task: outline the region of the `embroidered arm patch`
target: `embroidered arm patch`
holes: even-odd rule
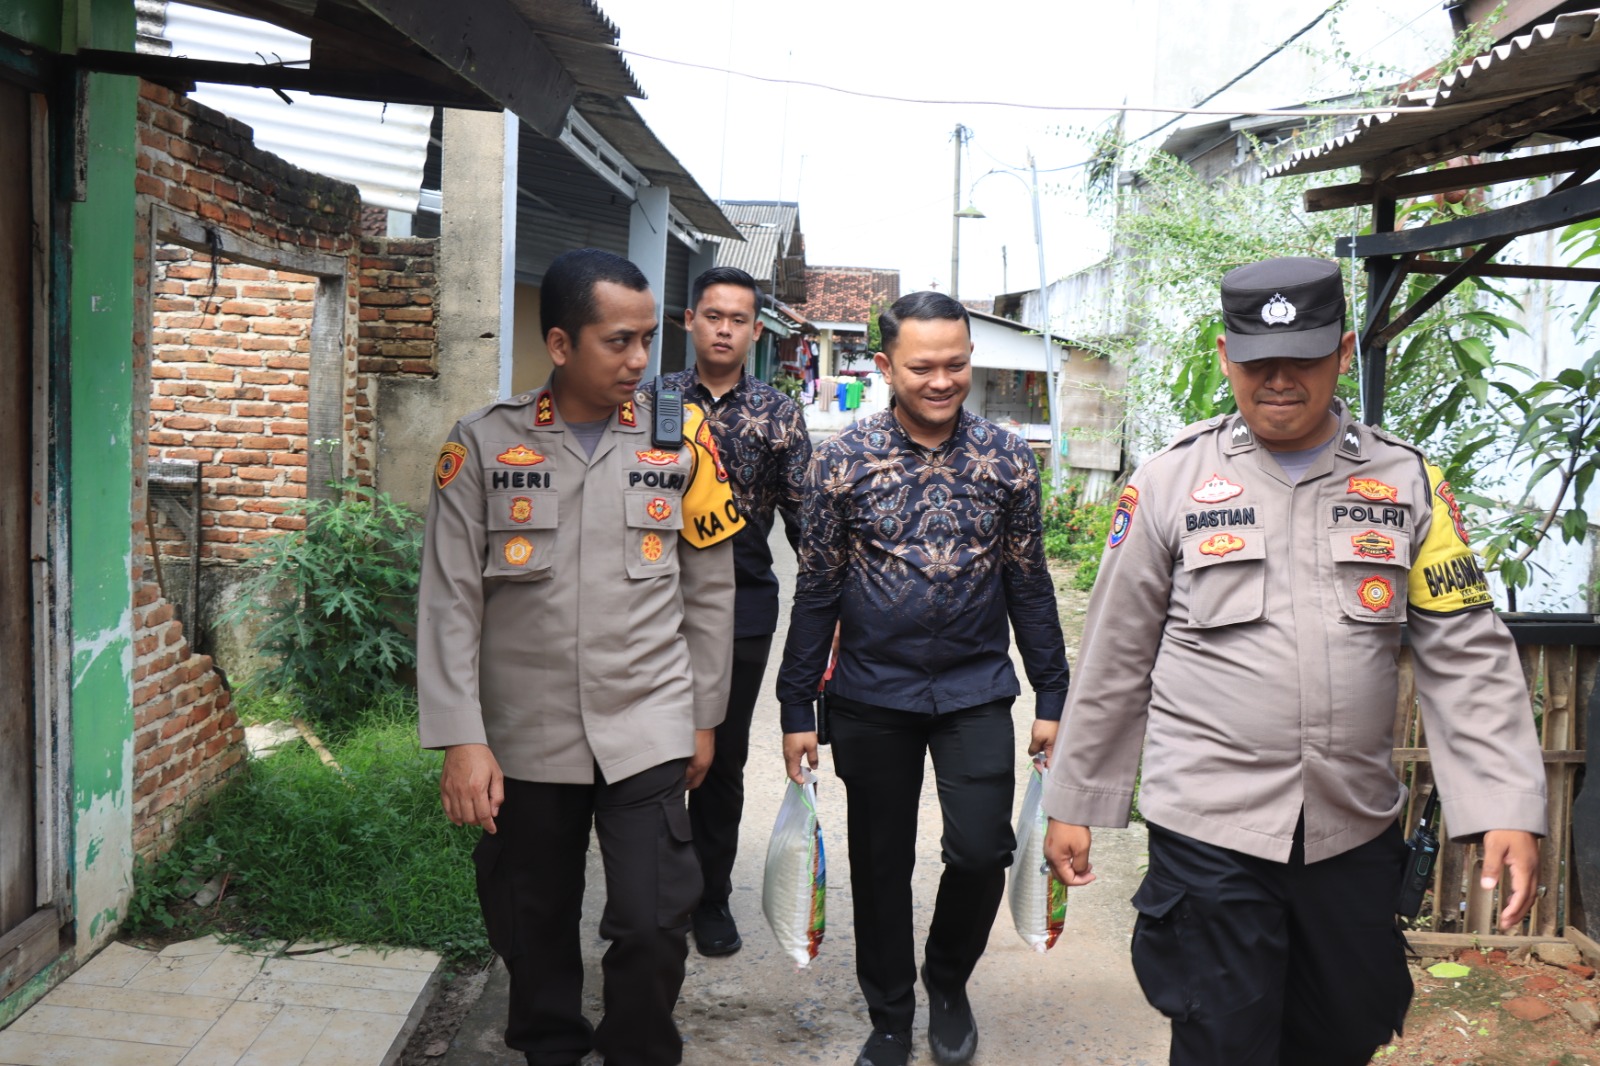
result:
[[[1491,606],[1492,600],[1485,574],[1469,543],[1458,505],[1449,484],[1439,468],[1427,466],[1432,519],[1429,534],[1414,558],[1409,575],[1409,603],[1412,608],[1435,614],[1449,614]]]
[[[450,440],[443,444],[436,464],[435,477],[437,488],[441,490],[447,487],[460,471],[468,456],[468,450],[461,444]]]
[[[685,404],[685,447],[691,449],[694,461],[690,482],[683,496],[684,520],[680,536],[693,547],[706,548],[726,540],[744,526],[745,522],[735,506],[727,471],[720,457],[708,423],[698,405]]]

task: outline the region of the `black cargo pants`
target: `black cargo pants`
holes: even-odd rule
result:
[[[1289,862],[1280,864],[1209,844],[1150,824],[1149,869],[1132,902],[1138,912],[1132,942],[1133,966],[1149,1002],[1172,1021],[1171,1066],[1364,1066],[1403,1024],[1413,990],[1394,910],[1405,850],[1398,826],[1343,854],[1309,865],[1304,862],[1303,827],[1297,827]]]
[[[684,795],[687,760],[670,761],[614,783],[604,783],[598,767],[592,785],[548,784],[507,779],[495,836],[484,833],[474,853],[479,897],[491,946],[505,960],[511,979],[506,1045],[525,1053],[531,1066],[566,1066],[596,1047],[614,1066],[677,1066],[683,1051],[672,1015],[684,977],[689,914],[701,893],[701,876],[692,846]],[[602,958],[604,1018],[594,1029],[582,1014],[583,969],[580,927],[591,822],[599,840],[606,878],[606,900],[599,931],[611,943]]]

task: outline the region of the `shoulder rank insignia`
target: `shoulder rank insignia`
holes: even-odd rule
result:
[[[627,401],[619,406],[618,413],[618,420],[620,425],[627,427],[636,427],[636,421],[635,407],[633,401]]]
[[[1389,580],[1380,576],[1370,576],[1361,581],[1357,591],[1358,599],[1362,606],[1372,611],[1377,612],[1384,610],[1391,605],[1394,595],[1393,588]]]
[[[1191,498],[1198,502],[1213,504],[1220,503],[1240,495],[1244,490],[1242,486],[1231,482],[1219,475],[1214,473],[1204,484],[1191,493]]]
[[[635,452],[638,461],[655,466],[661,466],[676,465],[680,463],[680,453],[661,449],[654,448],[647,450],[639,450]]]
[[[1359,459],[1362,455],[1361,438],[1353,426],[1347,426],[1341,438],[1338,449],[1343,453]]]
[[[539,394],[535,406],[535,425],[539,427],[546,427],[554,424],[554,415],[553,398],[548,390],[542,390]]]
[[[505,544],[503,552],[505,562],[509,565],[519,567],[525,566],[531,558],[533,553],[532,544],[525,538],[519,535],[511,539]]]
[[[520,466],[529,466],[536,465],[545,461],[544,455],[524,445],[519,443],[496,456],[496,460],[503,465]]]
[[[1348,480],[1348,492],[1374,502],[1385,500],[1399,503],[1397,488],[1376,479],[1352,476]]]
[[[1136,487],[1129,484],[1119,497],[1112,519],[1108,539],[1108,547],[1116,548],[1124,541],[1130,532],[1132,519],[1137,508],[1139,493]]]
[[[454,442],[446,442],[442,447],[436,465],[436,487],[443,490],[459,473],[468,455],[467,449],[461,444]]]

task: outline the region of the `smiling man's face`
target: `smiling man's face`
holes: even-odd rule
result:
[[[1234,363],[1227,358],[1225,337],[1217,339],[1222,372],[1227,376],[1241,416],[1256,438],[1271,451],[1295,451],[1313,448],[1331,437],[1337,424],[1330,410],[1340,374],[1349,371],[1354,341],[1353,331],[1345,333],[1337,350],[1320,359],[1269,358]]]

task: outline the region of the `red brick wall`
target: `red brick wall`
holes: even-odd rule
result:
[[[248,555],[250,543],[302,522],[283,509],[307,493],[310,338],[315,278],[223,261],[213,284],[209,254],[166,243],[151,230],[154,204],[290,260],[308,253],[346,259],[344,324],[341,338],[343,474],[370,473],[372,389],[363,389],[356,374],[361,205],[355,187],[300,170],[254,146],[249,127],[148,82],[140,91],[135,286],[135,456],[197,460],[203,477],[202,557],[215,565],[233,565]],[[133,532],[145,551],[133,560],[134,696],[134,829],[136,850],[144,855],[165,847],[187,803],[205,796],[242,757],[242,734],[220,670],[192,647],[160,585],[147,547],[145,466],[135,469]]]
[[[304,518],[286,512],[290,501],[306,497],[308,392],[314,277],[222,262],[213,280],[210,256],[177,246],[157,245],[153,261],[149,458],[198,461],[202,480],[201,562],[249,558],[252,543],[276,530],[304,528]],[[165,554],[186,555],[188,547],[168,537],[161,546]]]

